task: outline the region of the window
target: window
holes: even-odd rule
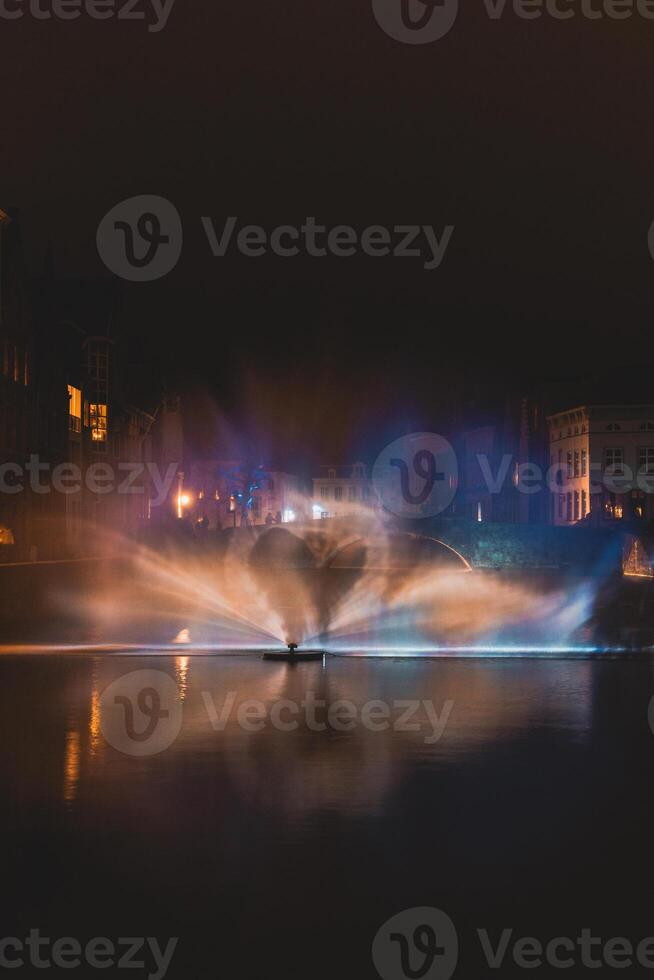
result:
[[[332,468],[331,467],[328,471],[328,478],[331,479],[335,479],[336,477],[336,470]]]
[[[574,454],[574,477],[577,478],[580,476],[580,451],[575,449]]]
[[[580,519],[580,495],[578,491],[574,491],[574,520],[577,521]]]
[[[13,364],[13,380],[17,383],[21,381],[20,354],[18,349],[14,344],[13,353],[14,351]]]
[[[334,497],[336,501],[341,501],[343,497],[343,488],[340,486],[336,486],[334,489]]]
[[[572,451],[567,451],[567,474],[568,478],[573,478],[573,458]]]
[[[654,431],[654,422],[648,421],[643,423],[639,427],[641,431]]]
[[[584,477],[587,475],[587,450],[582,448],[581,453],[581,476]]]
[[[354,477],[360,479],[364,478],[363,466],[360,464],[356,464],[354,467]]]
[[[641,447],[639,450],[639,469],[641,473],[648,474],[654,474],[654,447]]]
[[[357,488],[354,486],[348,486],[348,500],[353,501],[357,499]]]
[[[80,389],[68,385],[69,413],[69,430],[76,433],[81,431],[82,394]]]
[[[24,355],[23,372],[23,382],[24,386],[28,386],[30,382],[30,371],[29,352],[26,351]]]
[[[91,437],[93,442],[106,444],[107,436],[107,406],[103,404],[90,404]]]
[[[621,426],[617,423],[609,423],[607,426],[607,431],[621,431]]]
[[[90,424],[90,408],[88,400],[84,400],[83,405],[83,422],[84,426],[88,428]]]
[[[614,474],[621,474],[623,466],[623,451],[621,447],[611,447],[605,449],[605,469],[611,469]]]
[[[582,489],[581,494],[581,515],[582,519],[585,518],[588,512],[587,501],[587,491],[584,489]]]
[[[572,521],[572,494],[570,491],[566,496],[566,521]]]
[[[558,518],[563,519],[565,515],[565,494],[558,494]]]
[[[327,486],[321,486],[320,490],[321,494],[321,498],[322,500],[326,500],[330,498],[330,488]]]

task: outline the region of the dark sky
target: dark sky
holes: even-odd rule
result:
[[[153,35],[142,22],[23,20],[0,22],[3,41],[0,75],[2,204],[20,207],[31,271],[37,274],[47,240],[52,240],[60,276],[107,276],[94,247],[97,224],[110,207],[134,194],[159,194],[174,202],[182,217],[185,237],[182,259],[173,273],[157,283],[125,285],[121,328],[159,373],[211,391],[233,417],[266,426],[271,417],[291,441],[313,433],[328,446],[330,424],[360,441],[377,426],[384,433],[427,424],[440,405],[481,390],[517,389],[606,369],[623,376],[651,361],[654,264],[647,247],[647,231],[654,218],[652,91],[654,79],[654,20],[520,20],[509,8],[498,22],[490,20],[481,1],[464,3],[452,32],[434,44],[403,46],[386,35],[373,18],[371,2],[177,0],[165,30]],[[453,224],[455,232],[441,268],[425,272],[419,260],[355,257],[343,259],[212,257],[199,221],[202,215],[264,225],[300,224],[308,214],[330,225]]]

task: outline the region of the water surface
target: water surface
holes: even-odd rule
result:
[[[0,772],[5,802],[0,819],[5,844],[3,935],[25,936],[32,927],[49,936],[180,936],[168,977],[375,977],[369,947],[380,924],[401,909],[428,904],[446,910],[456,923],[462,948],[456,977],[487,976],[472,935],[479,926],[541,937],[576,936],[585,925],[599,935],[639,939],[654,932],[649,902],[654,818],[654,738],[648,724],[648,706],[654,687],[648,660],[467,660],[334,658],[297,666],[263,663],[257,655],[199,656],[183,653],[0,656],[1,711]],[[419,731],[371,731],[359,722],[350,731],[312,730],[301,713],[297,730],[280,732],[268,720],[262,732],[245,731],[233,711],[221,732],[213,729],[206,705],[207,694],[218,710],[232,691],[237,706],[249,698],[263,702],[268,710],[282,698],[300,705],[310,692],[328,705],[345,698],[359,709],[374,698],[394,706],[398,701],[429,700],[438,712],[453,701],[445,729],[436,742],[424,713]],[[174,682],[184,715],[180,734],[164,752],[139,758],[114,749],[102,736],[102,694],[108,685],[127,672],[143,669],[164,671]]]

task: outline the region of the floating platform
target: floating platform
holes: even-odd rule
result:
[[[293,663],[309,661],[316,661],[324,659],[324,652],[320,650],[315,650],[293,651],[285,650],[283,651],[268,651],[263,653],[263,660],[286,662]]]

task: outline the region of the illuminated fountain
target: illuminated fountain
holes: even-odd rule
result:
[[[94,577],[87,573],[74,586],[59,580],[49,589],[48,639],[124,650],[182,650],[195,653],[261,651],[292,662],[329,653],[352,656],[556,654],[590,654],[606,648],[592,630],[599,583],[590,578],[564,579],[557,573],[526,578],[524,573],[503,573],[472,568],[460,554],[439,540],[403,532],[379,519],[342,522],[314,521],[303,525],[242,528],[222,538],[223,548],[177,541],[157,550],[116,540],[115,554],[134,552],[130,558],[109,558]],[[60,617],[67,624],[65,634],[52,626]]]
[[[590,634],[582,631],[592,617],[596,587],[581,579],[574,586],[473,569],[461,555],[440,541],[388,528],[380,521],[328,528],[323,521],[295,527],[243,528],[229,537],[229,546],[221,555],[210,549],[174,548],[164,554],[145,548],[105,582],[105,588],[76,603],[82,633],[90,621],[95,635],[107,641],[161,648],[172,643],[196,652],[260,650],[293,661],[305,654],[320,657],[323,652],[352,655],[496,655],[506,653],[588,653],[596,649]],[[70,598],[63,590],[59,600],[70,609]]]

